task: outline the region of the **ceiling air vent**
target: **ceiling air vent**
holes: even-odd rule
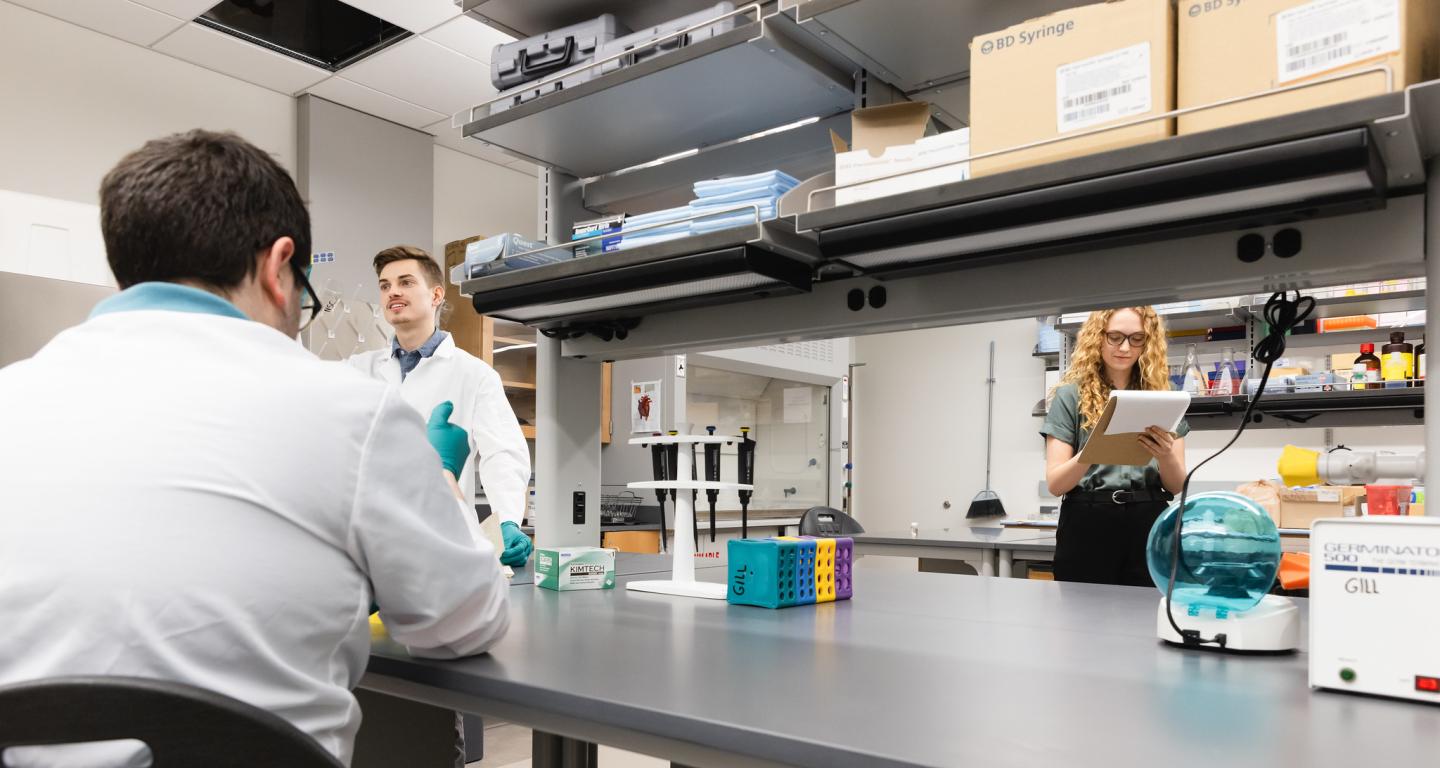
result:
[[[339,70],[410,36],[411,32],[337,0],[225,0],[194,20],[198,23],[332,72]]]

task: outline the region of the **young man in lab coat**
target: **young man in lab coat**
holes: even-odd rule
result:
[[[32,358],[0,369],[0,484],[6,496],[0,507],[0,685],[68,675],[138,676],[183,682],[228,695],[287,719],[348,765],[361,714],[352,691],[367,667],[370,648],[369,605],[378,602],[390,636],[420,656],[457,657],[486,651],[508,628],[508,591],[492,547],[469,528],[455,473],[466,460],[467,439],[458,427],[436,417],[427,425],[394,389],[320,360],[294,340],[319,307],[308,284],[311,222],[291,177],[272,157],[234,135],[194,131],[149,142],[119,162],[100,185],[101,222],[108,260],[121,292],[97,305],[88,321],[61,333]],[[7,765],[149,765],[146,749],[116,743],[8,750]]]
[[[476,470],[493,514],[498,518],[504,547],[500,560],[504,565],[523,566],[534,547],[520,528],[526,505],[531,470],[528,447],[497,373],[485,362],[456,346],[449,333],[437,328],[438,315],[446,299],[441,267],[422,249],[400,245],[380,252],[373,259],[384,317],[396,332],[389,348],[353,355],[348,362],[365,374],[398,386],[402,397],[421,414],[429,414],[443,401],[455,404],[451,420],[470,435],[471,454],[458,478],[464,497],[473,500]]]

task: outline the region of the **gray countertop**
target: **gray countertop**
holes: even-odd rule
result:
[[[913,536],[909,530],[868,532],[852,536],[858,547],[867,544],[925,546],[988,549],[1008,548],[1014,542],[1054,538],[1054,532],[1038,529],[962,526],[946,530],[921,528]]]
[[[1165,647],[1153,637],[1159,592],[1152,589],[896,572],[858,562],[853,600],[777,611],[649,594],[614,590],[561,593],[536,589],[511,591],[513,623],[507,636],[486,656],[446,662],[411,659],[390,643],[376,644],[364,685],[496,712],[525,712],[530,719],[613,736],[617,746],[671,745],[673,758],[695,765],[736,765],[743,759],[803,766],[1192,767],[1356,766],[1381,760],[1399,765],[1432,765],[1440,751],[1440,707],[1309,690],[1305,656],[1239,657]],[[704,569],[697,574],[703,581],[724,579],[723,569]]]

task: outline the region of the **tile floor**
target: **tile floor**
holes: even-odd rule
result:
[[[485,728],[485,759],[467,764],[467,768],[530,768],[530,761],[532,737],[530,729],[515,724],[487,720]],[[601,768],[669,768],[669,761],[601,746],[599,750],[599,761]]]

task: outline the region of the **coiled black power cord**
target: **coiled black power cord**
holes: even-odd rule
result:
[[[1224,649],[1227,644],[1227,636],[1222,632],[1210,638],[1203,637],[1198,630],[1185,630],[1180,627],[1173,615],[1173,597],[1182,551],[1182,537],[1183,521],[1191,478],[1205,465],[1222,454],[1236,443],[1251,421],[1252,413],[1263,395],[1274,364],[1286,353],[1286,336],[1309,317],[1316,307],[1313,297],[1301,296],[1297,289],[1293,300],[1287,298],[1286,292],[1275,292],[1266,302],[1263,313],[1269,331],[1253,348],[1253,359],[1265,367],[1255,391],[1249,401],[1239,426],[1230,440],[1222,447],[1198,464],[1187,473],[1182,487],[1175,525],[1170,571],[1166,592],[1166,613],[1170,624],[1185,646],[1214,645]]]

